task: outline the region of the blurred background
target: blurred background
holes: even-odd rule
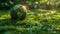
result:
[[[60,34],[60,0],[0,0],[0,34]],[[15,14],[16,12],[21,12],[20,10],[24,10],[24,11],[22,11],[23,12],[22,14],[25,16],[22,16],[22,18],[23,20],[20,20],[20,18],[17,18],[16,20],[11,20],[11,15],[10,14],[15,15],[14,17],[16,17],[16,15]],[[24,12],[24,11],[26,11],[26,10],[23,9],[20,9],[20,10],[18,9],[18,10],[15,10],[20,7],[21,8],[20,5],[22,5],[25,6],[25,8],[27,9],[27,12]],[[20,15],[18,14],[19,16],[18,17],[20,17]],[[13,10],[11,11],[11,9]],[[25,13],[26,13],[26,16]],[[15,11],[17,11],[15,12]],[[11,13],[11,12],[13,12]],[[16,6],[16,7],[15,6]],[[19,6],[19,7],[18,6]],[[19,10],[19,11],[18,10]],[[13,13],[13,14],[12,13]],[[25,18],[24,17],[25,17]],[[23,19],[24,18],[24,19]]]

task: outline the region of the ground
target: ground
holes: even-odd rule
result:
[[[20,20],[18,21],[12,21],[10,20],[11,16],[10,15],[10,11],[8,10],[4,11],[6,10],[0,11],[0,30],[5,29],[6,31],[9,30],[16,30],[16,31],[21,33],[22,34],[38,34],[36,33],[40,34],[39,33],[43,34],[47,33],[45,34],[53,34],[51,33],[59,34],[60,31],[57,30],[60,30],[60,11],[59,13],[60,9],[57,8],[57,9],[48,10],[44,9],[38,9],[28,10],[25,20],[21,21]],[[18,32],[18,34],[19,34],[19,33]]]

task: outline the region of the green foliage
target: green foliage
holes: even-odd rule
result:
[[[0,9],[9,9],[15,5],[20,3],[22,1],[20,0],[0,0]]]
[[[9,17],[6,21],[6,17],[5,20],[4,19],[0,19],[0,31],[2,31],[3,28],[3,32],[5,30],[5,33],[12,33],[12,32],[15,32],[17,34],[18,33],[18,34],[37,34],[37,33],[45,34],[45,33],[48,34],[48,33],[51,34],[52,33],[54,34],[55,33],[55,34],[59,34],[59,31],[56,31],[56,30],[60,30],[60,13],[59,13],[60,12],[55,9],[56,10],[34,9],[32,12],[31,10],[28,10],[26,17],[27,16],[26,19],[24,21],[11,21]],[[7,13],[6,14],[3,14],[3,15],[7,15]],[[8,11],[8,15],[10,15]],[[4,18],[4,17],[0,17],[0,18]],[[60,10],[58,9],[58,10]],[[5,12],[4,12],[5,13]],[[2,16],[2,15],[1,15]],[[7,16],[8,17],[8,16]]]
[[[11,16],[10,16],[10,11],[8,10],[6,11],[6,10],[0,11],[0,34],[60,34],[60,31],[59,30],[60,30],[60,8],[57,7],[57,8],[55,7],[56,5],[55,4],[52,4],[53,6],[52,7],[54,8],[50,10],[47,10],[46,8],[42,9],[41,8],[40,9],[32,9],[32,10],[28,10],[26,13],[28,14],[26,15],[27,17],[25,18],[25,20],[22,21],[19,20],[19,21],[16,20],[16,21],[9,20],[11,19]],[[20,1],[19,0],[16,1],[16,0],[14,0],[14,2]],[[42,2],[46,2],[44,0],[41,0]],[[31,0],[35,2],[34,0]],[[50,5],[49,7],[51,7]],[[22,1],[22,0],[21,0]],[[8,3],[8,2],[7,2]],[[55,3],[55,2],[54,2]],[[4,11],[5,11],[5,12]]]

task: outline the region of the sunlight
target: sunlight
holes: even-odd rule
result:
[[[46,14],[50,14],[48,11]]]
[[[56,11],[50,11],[51,15],[52,14],[56,13]]]
[[[1,4],[0,9],[0,34],[60,34],[60,1],[58,0],[2,0],[4,1],[0,0],[0,6]]]
[[[23,6],[22,4],[23,9],[27,12],[27,6]]]
[[[59,30],[60,28],[57,27],[56,29]]]
[[[59,30],[60,29],[60,25],[58,25],[56,29]]]
[[[0,18],[0,20],[7,19],[7,18],[11,18],[10,15],[2,15]]]

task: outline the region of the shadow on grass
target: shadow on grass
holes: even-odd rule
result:
[[[0,26],[10,25],[14,25],[15,26],[17,21],[13,21],[10,19],[3,19],[5,20],[0,20]]]

